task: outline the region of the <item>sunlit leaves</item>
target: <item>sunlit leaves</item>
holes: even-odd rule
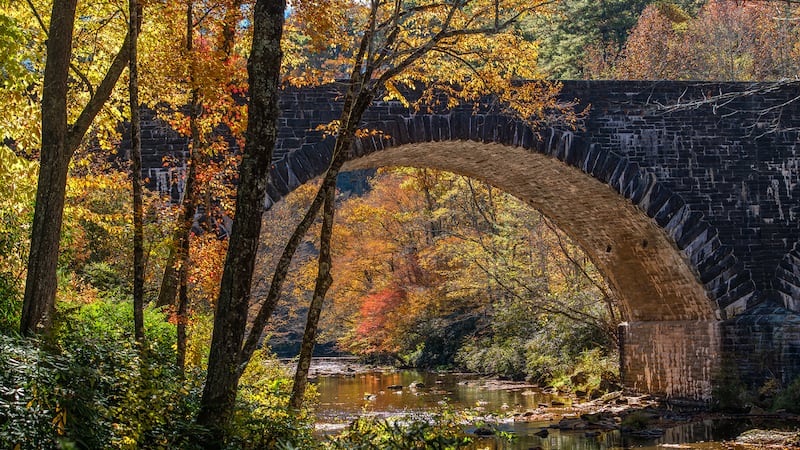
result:
[[[369,78],[386,100],[395,99],[417,108],[441,104],[452,107],[463,101],[473,102],[489,93],[497,94],[509,111],[534,122],[541,122],[549,112],[565,110],[565,106],[556,103],[554,87],[546,83],[523,84],[524,81],[541,79],[543,75],[537,68],[538,47],[535,42],[524,39],[516,23],[528,15],[546,13],[550,2],[513,0],[439,0],[389,2],[377,1],[366,3],[347,0],[295,2],[287,24],[287,32],[284,39],[286,78],[289,83],[303,85],[326,82],[361,73]]]
[[[17,156],[8,148],[0,145],[0,297],[5,297],[0,300],[0,328],[13,323],[15,328],[18,318],[13,315],[16,311],[8,311],[7,307],[14,301],[16,293],[21,290],[25,272],[25,266],[29,243],[30,225],[32,218],[38,164]]]
[[[40,108],[37,102],[41,71],[43,67],[43,31],[31,18],[22,2],[1,2],[4,11],[0,15],[0,146],[10,143],[19,154],[34,154],[38,149],[40,136]]]

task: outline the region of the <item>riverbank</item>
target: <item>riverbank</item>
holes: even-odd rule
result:
[[[620,390],[607,393],[595,399],[588,399],[566,393],[567,401],[561,399],[539,404],[537,408],[523,412],[515,412],[510,415],[515,422],[546,423],[535,434],[541,437],[547,437],[551,430],[582,432],[586,438],[597,437],[606,432],[618,431],[626,435],[646,439],[658,439],[677,427],[685,428],[693,424],[724,423],[750,424],[752,428],[722,443],[743,448],[800,448],[800,415],[780,411],[768,413],[755,408],[748,414],[734,414],[712,411],[705,405],[698,403],[664,401],[647,395],[630,395]],[[488,378],[464,382],[490,390],[502,390],[532,392],[540,387],[534,385]],[[672,448],[696,448],[680,444],[662,444],[661,446]]]
[[[705,440],[704,449],[745,448],[765,448],[769,445],[789,446],[800,426],[800,417],[786,413],[765,414],[757,410],[752,414],[723,414],[710,412],[704,405],[662,402],[654,398],[614,391],[593,399],[543,388],[534,384],[501,380],[468,373],[420,372],[359,364],[354,358],[317,361],[312,368],[312,380],[317,382],[321,397],[317,413],[319,429],[332,432],[360,416],[390,417],[423,412],[432,413],[443,407],[463,412],[488,426],[471,431],[481,434],[504,431],[516,434],[525,445],[503,448],[564,448],[578,441],[590,442],[586,448],[613,448],[620,445],[647,448],[699,448],[696,443]],[[738,436],[751,429],[772,430],[748,435],[738,443]],[[675,447],[690,442],[691,446]],[[556,447],[547,443],[558,441]]]

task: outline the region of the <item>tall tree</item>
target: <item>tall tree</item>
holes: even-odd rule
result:
[[[76,14],[77,0],[54,0],[48,33],[50,37],[59,37],[47,39],[47,48],[41,104],[41,121],[42,139],[38,183],[25,290],[20,328],[22,334],[27,335],[49,331],[52,323],[57,285],[57,267],[68,170],[71,159],[98,114],[111,95],[118,79],[128,64],[130,53],[130,34],[126,36],[111,64],[97,87],[93,87],[86,77],[81,77],[90,97],[75,119],[74,123],[68,124],[67,100],[69,96],[68,76],[71,69],[73,34]]]
[[[133,288],[133,305],[135,338],[140,345],[144,342],[144,324],[143,319],[144,297],[144,277],[145,273],[144,252],[143,184],[141,174],[141,126],[138,87],[138,22],[143,10],[137,0],[129,0],[129,22],[130,48],[129,75],[129,105],[131,113],[131,168],[133,199],[133,215],[134,231],[133,254],[134,277]]]
[[[77,0],[55,0],[48,34],[61,36],[61,39],[48,39],[46,63],[42,96],[42,131],[41,160],[27,277],[21,321],[21,333],[26,335],[48,330],[52,320],[57,283],[56,268],[65,195],[67,171],[71,154],[68,143],[67,114],[68,75],[71,57],[73,29]]]
[[[245,146],[239,171],[236,210],[216,308],[207,375],[197,419],[199,424],[211,430],[211,440],[205,443],[208,448],[220,448],[223,443],[223,431],[232,414],[238,385],[243,369],[240,361],[249,305],[253,270],[258,246],[263,208],[271,159],[277,136],[278,103],[280,92],[279,84],[282,52],[280,44],[283,29],[285,0],[258,0],[254,6],[252,47],[248,63],[249,88],[248,121]]]

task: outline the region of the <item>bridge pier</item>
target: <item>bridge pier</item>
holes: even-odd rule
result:
[[[713,320],[682,320],[678,321],[633,321],[620,324],[620,358],[622,382],[626,389],[666,398],[675,398],[710,401],[712,396],[714,376],[718,373],[721,361],[720,334],[720,322]]]
[[[719,383],[736,383],[744,388],[757,389],[761,387],[768,381],[777,382],[778,386],[786,387],[800,376],[800,314],[770,302],[765,302],[740,315],[722,322],[721,328],[722,332],[721,341],[725,372]]]
[[[743,314],[724,321],[707,320],[665,321],[634,321],[621,324],[619,328],[621,377],[625,389],[667,398],[689,399],[710,402],[719,387],[724,391],[745,390],[756,391],[770,381],[785,388],[800,376],[800,314],[777,305],[764,303]]]

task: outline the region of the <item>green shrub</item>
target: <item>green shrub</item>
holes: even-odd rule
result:
[[[131,336],[132,310],[129,304],[106,301],[63,309],[57,319],[56,333],[51,341],[43,343],[27,339],[3,337],[0,365],[14,369],[0,372],[0,448],[56,448],[60,445],[82,448],[186,448],[189,436],[198,431],[192,422],[200,398],[202,373],[181,377],[174,366],[174,327],[164,321],[164,316],[151,310],[145,314],[148,346],[140,354]]]
[[[511,338],[500,341],[487,339],[469,341],[460,348],[456,356],[456,362],[469,371],[485,374],[499,375],[514,378],[524,378],[526,370],[526,365],[524,349],[524,342],[518,338]]]
[[[265,350],[258,350],[254,354],[240,382],[234,419],[229,432],[229,449],[257,449],[286,447],[291,448],[315,448],[312,436],[315,421],[308,410],[293,412],[289,410],[288,405],[292,390],[291,378],[286,368],[272,355]],[[317,394],[313,385],[308,385],[304,404],[313,404]]]
[[[0,379],[0,448],[36,449],[57,447],[59,438],[63,431],[62,425],[65,412],[57,398],[63,397],[63,389],[59,385],[60,374],[65,373],[69,365],[65,358],[47,354],[39,350],[37,341],[0,335]]]
[[[18,281],[9,272],[0,272],[0,333],[9,334],[17,332],[22,308],[21,294]]]
[[[95,288],[102,292],[109,294],[119,295],[123,289],[129,287],[130,283],[125,280],[126,274],[119,273],[116,268],[105,262],[91,262],[82,267],[82,278]]]
[[[772,407],[773,410],[777,410],[784,409],[789,412],[796,413],[800,413],[800,377],[798,377],[784,389],[778,392],[777,396],[774,401]]]
[[[364,450],[381,449],[396,450],[419,449],[453,449],[464,448],[472,444],[473,439],[465,434],[462,424],[463,418],[458,417],[451,412],[443,412],[431,418],[410,416],[390,419],[386,419],[362,417],[355,420],[340,434],[331,438],[325,443],[327,448],[339,450]]]

